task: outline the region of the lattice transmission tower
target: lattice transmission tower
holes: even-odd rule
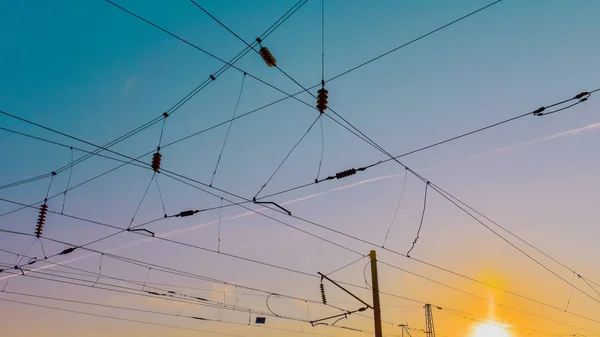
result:
[[[425,331],[426,337],[435,337],[435,331],[434,327],[433,316],[431,306],[431,304],[427,304],[424,306],[425,310],[426,327]]]

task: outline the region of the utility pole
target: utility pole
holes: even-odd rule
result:
[[[379,293],[378,280],[377,265],[376,254],[375,250],[371,250],[369,254],[370,258],[372,281],[373,305],[374,317],[375,337],[382,337],[381,313],[380,306]]]

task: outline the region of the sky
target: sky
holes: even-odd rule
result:
[[[8,269],[0,273],[0,308],[3,336],[173,336],[265,336],[310,334],[349,337],[373,334],[371,310],[336,323],[363,332],[301,322],[339,313],[336,309],[300,299],[320,301],[318,272],[329,273],[354,261],[358,261],[330,275],[371,304],[366,255],[374,248],[377,252],[385,336],[401,336],[400,324],[408,324],[414,337],[425,327],[423,303],[432,303],[437,335],[482,337],[480,325],[488,323],[511,335],[600,335],[599,296],[600,273],[596,267],[600,161],[594,144],[600,141],[599,103],[593,94],[588,101],[556,114],[540,117],[530,116],[400,159],[405,165],[545,253],[540,253],[486,220],[476,221],[429,187],[419,239],[407,259],[388,250],[406,254],[415,239],[423,211],[425,183],[393,161],[378,165],[347,178],[331,180],[264,199],[280,204],[301,220],[251,204],[218,209],[221,204],[242,200],[225,192],[251,199],[269,179],[259,198],[341,172],[388,158],[327,117],[320,118],[270,180],[274,171],[318,116],[318,111],[290,98],[233,121],[212,186],[207,194],[162,174],[127,165],[63,194],[65,190],[117,166],[119,162],[96,156],[54,176],[0,190],[0,215],[20,207],[6,200],[35,206],[0,216],[0,229],[33,234],[40,202],[49,192],[48,208],[55,213],[48,214],[42,238],[0,232],[0,264]],[[345,75],[326,82],[330,107],[394,156],[600,87],[600,47],[595,43],[600,26],[600,1],[504,1]],[[224,64],[104,1],[0,2],[0,110],[84,140],[87,144],[0,114],[0,127],[67,145],[63,147],[0,130],[0,186],[48,173],[95,149],[91,144],[105,144],[167,111]],[[228,129],[228,123],[170,146],[164,145],[239,115],[287,96],[260,81],[292,94],[303,89],[275,68],[267,67],[257,53],[250,52],[167,118],[110,149],[133,158],[155,150],[162,131],[162,168],[209,185]],[[486,5],[492,1],[402,1],[324,0],[324,78],[328,79]],[[262,42],[277,58],[277,65],[302,86],[311,87],[321,82],[322,1],[310,0]],[[189,1],[118,0],[118,4],[176,34],[222,60],[231,60],[246,45]],[[297,1],[240,1],[196,1],[249,44]],[[26,268],[48,267],[21,277],[12,266],[29,262],[8,252],[42,258],[117,232],[77,217],[122,228],[159,220],[141,227],[184,245],[126,232],[87,246],[105,256],[81,249],[49,259],[96,275],[67,274],[76,270],[39,261]],[[329,303],[352,311],[361,304],[324,280]],[[110,254],[211,278],[202,280],[116,260]],[[270,311],[293,320],[268,317],[265,326],[248,325],[248,313],[239,308],[252,308],[251,319]],[[181,295],[206,298],[239,311],[186,303]],[[178,292],[174,297],[144,296],[146,286]],[[185,210],[215,209],[184,218],[159,219]],[[245,289],[241,286],[294,296],[295,300]],[[128,281],[138,282],[128,294],[98,288],[133,287]],[[62,311],[58,308],[137,321],[119,320]],[[312,276],[254,263],[249,259],[300,271]],[[296,97],[312,106],[316,99],[304,92]],[[315,223],[372,243],[362,242],[319,227]],[[8,301],[26,302],[54,308],[37,307]],[[194,320],[183,316],[201,317],[215,321]],[[59,301],[66,299],[106,306]],[[151,154],[139,159],[150,164]],[[147,311],[125,311],[115,306]]]

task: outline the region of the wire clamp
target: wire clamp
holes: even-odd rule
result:
[[[155,233],[149,230],[141,228],[133,228],[135,229],[128,228],[127,231],[130,232],[146,232],[152,236],[150,237],[155,237]]]

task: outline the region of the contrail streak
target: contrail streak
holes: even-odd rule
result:
[[[574,136],[586,132],[600,130],[600,121],[583,127],[572,129],[547,136],[505,147],[482,153],[469,156],[467,160],[479,158],[490,155],[506,152],[519,147],[530,145],[553,140],[567,136]],[[282,205],[286,205],[295,203],[354,187],[369,183],[400,177],[406,173],[401,173],[388,175],[367,179],[338,187],[327,191],[313,194],[295,199],[282,203]],[[193,231],[219,223],[217,221],[212,221],[182,229],[175,230],[156,235],[162,237],[169,237]],[[97,253],[92,253],[58,263],[49,264],[26,272],[24,273],[33,272],[67,264],[97,255]],[[140,245],[154,240],[151,238],[147,238],[124,245],[106,250],[112,252]],[[224,221],[228,221],[252,215],[258,212],[263,212],[269,209],[264,207],[256,210],[246,212],[224,219]],[[0,278],[0,281],[17,276],[22,274],[13,274]],[[420,172],[434,168],[432,167],[416,170]],[[437,167],[443,166],[443,164],[434,166]]]

